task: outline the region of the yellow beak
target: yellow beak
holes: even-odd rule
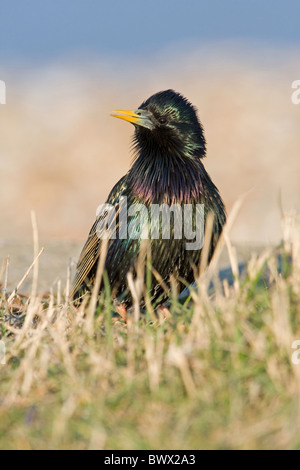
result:
[[[117,111],[112,111],[111,116],[122,119],[129,122],[136,123],[136,121],[141,117],[135,112],[137,111],[129,110],[115,110]]]
[[[125,120],[134,124],[140,126],[147,128],[151,130],[155,127],[152,120],[151,121],[151,116],[149,112],[145,110],[141,109],[137,109],[139,110],[120,110],[112,111],[111,116]]]

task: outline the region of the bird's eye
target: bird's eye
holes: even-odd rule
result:
[[[164,117],[160,117],[158,120],[160,124],[165,124],[167,121],[168,120]]]

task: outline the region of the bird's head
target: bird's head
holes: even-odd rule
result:
[[[187,158],[201,158],[205,156],[206,148],[206,144],[202,126],[197,116],[196,110],[190,102],[180,94],[172,90],[166,90],[155,94],[142,103],[138,109],[127,111],[113,111],[112,116],[128,121],[135,125],[135,141],[139,150],[147,151],[152,153],[156,151],[161,154],[178,155]]]

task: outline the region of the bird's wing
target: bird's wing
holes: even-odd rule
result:
[[[101,251],[102,244],[97,231],[99,220],[97,217],[91,229],[87,240],[83,248],[79,258],[75,275],[72,288],[71,296],[72,298],[82,285],[95,265],[98,261]],[[117,215],[119,206],[119,198],[126,189],[127,185],[127,180],[125,175],[114,187],[108,197],[106,203],[114,206]]]

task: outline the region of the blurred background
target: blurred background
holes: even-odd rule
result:
[[[150,95],[163,89],[172,88],[182,93],[197,107],[207,137],[208,153],[205,166],[218,187],[229,211],[239,196],[250,190],[232,233],[232,239],[236,244],[261,245],[279,242],[281,234],[279,200],[280,193],[284,210],[300,209],[300,105],[292,104],[292,83],[300,78],[299,58],[300,54],[300,3],[295,0],[254,0],[250,2],[213,0],[171,0],[144,2],[133,0],[63,0],[53,2],[1,0],[0,61],[0,79],[6,82],[6,105],[0,105],[0,257],[11,256],[11,284],[32,256],[30,211],[34,208],[37,217],[41,244],[46,247],[42,269],[54,278],[66,267],[69,257],[77,257],[94,220],[97,206],[105,201],[110,189],[128,170],[131,160],[130,145],[134,127],[110,117],[110,110],[136,108]]]

